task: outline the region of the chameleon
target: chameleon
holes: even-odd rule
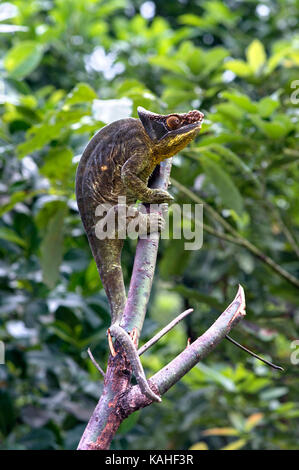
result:
[[[126,225],[135,217],[139,217],[139,234],[149,232],[151,226],[156,226],[158,231],[162,231],[164,219],[158,212],[142,213],[135,207],[136,201],[154,204],[169,203],[173,201],[173,197],[166,190],[148,188],[149,179],[157,165],[176,154],[192,141],[199,134],[204,116],[199,110],[192,110],[187,113],[175,113],[164,115],[151,112],[139,106],[137,110],[138,118],[126,118],[115,121],[105,126],[90,140],[83,153],[78,166],[76,176],[76,196],[78,208],[94,259],[108,299],[111,313],[111,325],[108,331],[120,342],[131,361],[133,371],[143,393],[157,401],[162,400],[149,388],[132,338],[120,325],[122,315],[126,302],[126,295],[121,264],[121,256],[124,240],[119,234],[120,227],[116,226],[116,236],[99,239],[96,232],[97,222],[97,208],[106,204],[109,208],[105,217],[109,219],[109,214],[114,218],[123,208],[119,198],[125,198],[125,206],[132,209],[125,220]]]

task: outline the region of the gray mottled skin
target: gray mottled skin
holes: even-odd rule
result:
[[[126,196],[126,205],[133,205],[138,199],[144,203],[158,203],[169,202],[173,200],[172,196],[166,191],[147,188],[148,180],[156,165],[175,154],[189,143],[199,132],[203,116],[199,111],[194,110],[184,114],[160,115],[138,108],[139,119],[128,118],[117,121],[101,129],[91,140],[84,151],[77,170],[76,181],[76,196],[80,214],[99,273],[110,304],[111,314],[111,330],[123,346],[128,355],[132,358],[131,362],[137,379],[143,391],[151,398],[160,401],[158,397],[150,390],[145,378],[139,359],[133,357],[131,340],[127,333],[123,334],[119,325],[126,301],[126,295],[121,266],[121,253],[124,241],[120,238],[99,240],[95,234],[95,225],[99,219],[95,216],[96,207],[100,204],[107,203],[113,205],[113,210],[117,210],[118,196]],[[142,215],[147,218],[146,231],[151,218],[157,219],[157,214]],[[157,227],[161,228],[161,216]]]

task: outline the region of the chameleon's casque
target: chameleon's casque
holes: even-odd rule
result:
[[[108,203],[112,204],[117,212],[118,196],[125,196],[127,205],[133,204],[138,200],[145,203],[156,203],[169,202],[173,199],[167,191],[147,188],[148,180],[157,164],[174,155],[188,144],[198,133],[201,127],[203,115],[200,111],[194,110],[184,114],[175,113],[167,115],[156,114],[139,107],[138,111],[139,119],[128,118],[116,121],[102,128],[89,142],[82,156],[77,170],[76,181],[76,194],[79,211],[99,273],[109,301],[111,312],[112,324],[119,323],[126,301],[126,296],[121,265],[121,255],[123,240],[117,238],[100,240],[95,236],[95,225],[98,219],[95,215],[96,208],[99,204]],[[147,214],[146,218],[157,217],[157,214]]]

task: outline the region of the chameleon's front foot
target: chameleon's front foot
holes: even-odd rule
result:
[[[150,189],[143,199],[141,200],[145,203],[159,204],[164,203],[170,203],[174,201],[174,199],[171,195],[171,194],[164,190],[160,189]]]

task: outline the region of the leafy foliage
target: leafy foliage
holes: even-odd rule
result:
[[[146,2],[123,0],[13,0],[0,4],[1,65],[0,94],[1,209],[0,316],[0,338],[6,346],[6,364],[0,366],[0,432],[2,449],[75,449],[101,391],[100,377],[85,353],[89,345],[102,366],[107,359],[106,332],[109,321],[107,302],[79,219],[74,194],[75,167],[89,138],[112,117],[136,116],[137,105],[161,112],[185,112],[195,106],[206,114],[201,137],[175,159],[172,176],[208,204],[214,211],[204,210],[205,222],[222,236],[227,230],[215,213],[232,227],[231,238],[243,237],[251,246],[239,245],[205,231],[203,249],[186,253],[180,240],[163,240],[143,341],[188,305],[196,311],[142,358],[149,375],[172,359],[185,346],[187,337],[194,338],[205,330],[233,297],[239,282],[244,286],[247,297],[247,322],[233,333],[237,339],[283,366],[285,373],[274,372],[225,342],[166,395],[162,405],[153,405],[124,422],[113,444],[116,448],[272,449],[293,449],[298,447],[299,430],[298,371],[290,361],[292,340],[298,338],[298,289],[253,250],[252,245],[292,276],[299,276],[298,245],[299,225],[298,202],[298,107],[291,96],[294,91],[292,82],[298,78],[299,53],[296,26],[299,8],[298,1],[284,0],[269,3],[220,1]],[[123,255],[124,274],[129,282],[135,244],[127,242]],[[191,202],[174,184],[173,193],[179,202]]]

